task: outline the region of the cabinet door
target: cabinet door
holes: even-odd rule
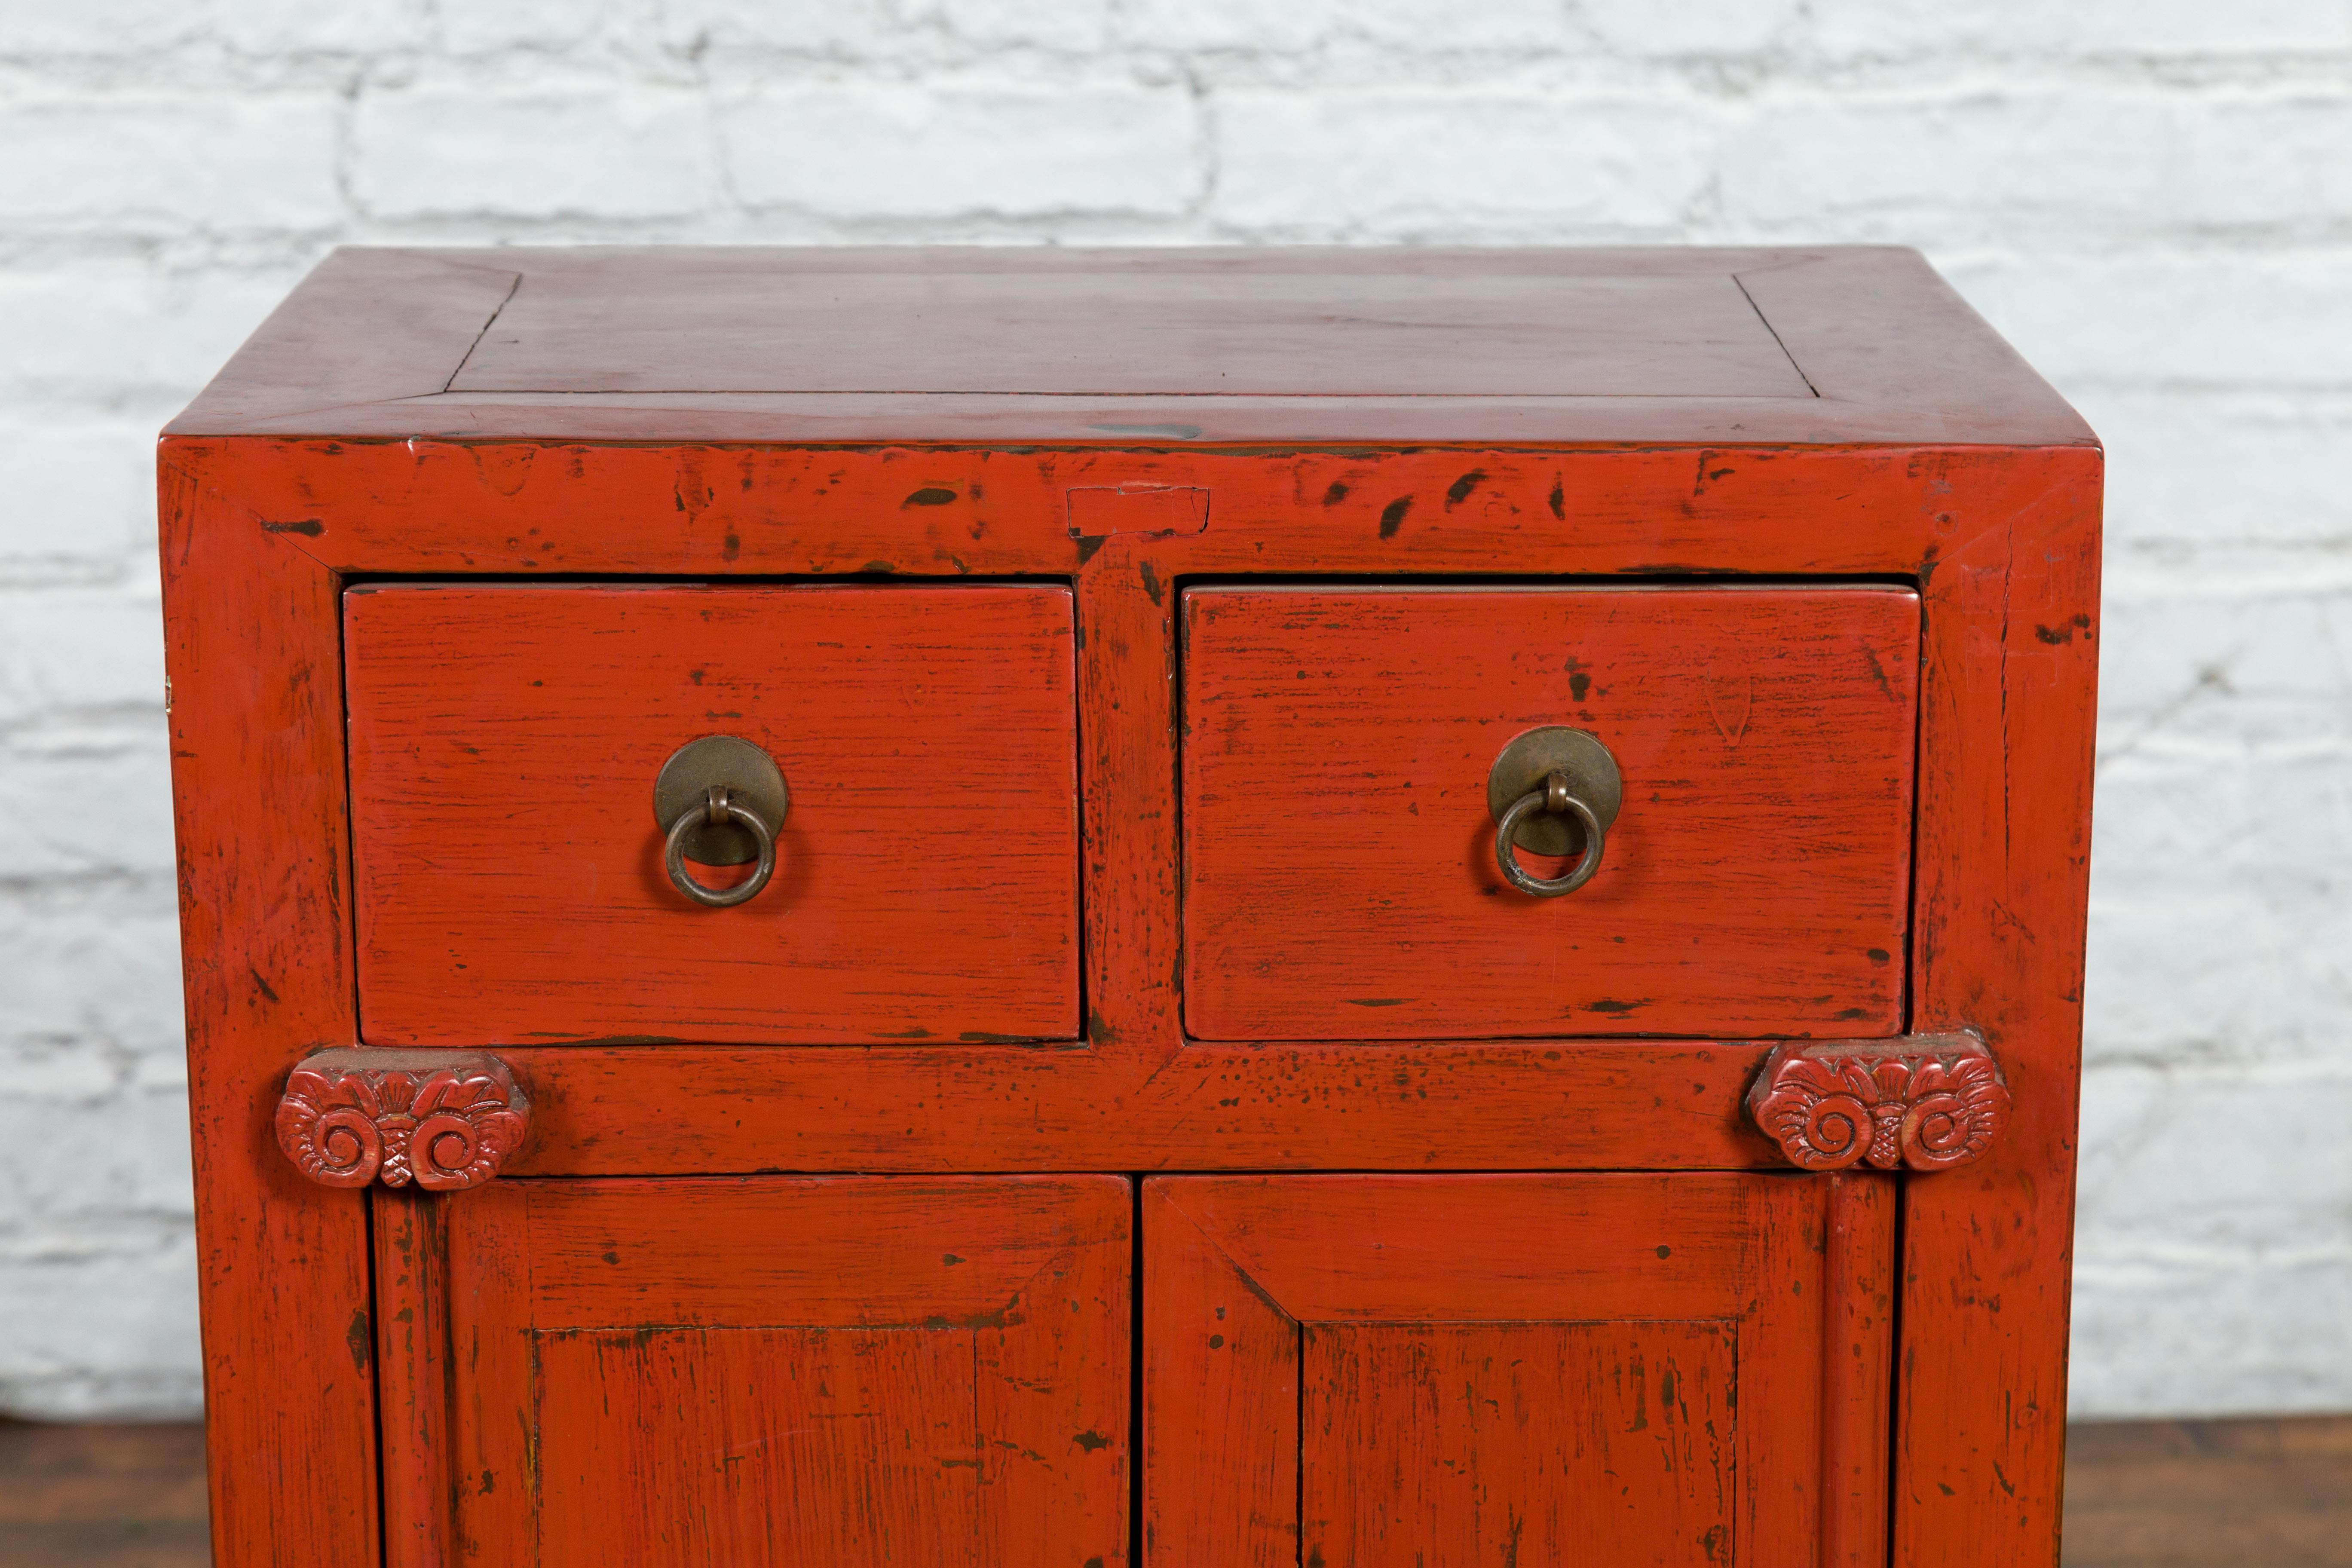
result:
[[[803,1564],[1111,1565],[1126,1561],[1132,1205],[1127,1183],[1112,1177],[507,1181],[447,1199],[380,1199],[378,1239],[389,1561],[395,1568]]]
[[[1143,1201],[1145,1552],[1148,1568],[1367,1568],[1534,1564],[1862,1568],[1883,1560],[1893,1202],[1885,1180],[1712,1173],[1664,1175],[1217,1177],[1152,1180]]]

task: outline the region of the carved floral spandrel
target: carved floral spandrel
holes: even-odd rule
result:
[[[1989,1148],[2007,1123],[2012,1103],[2003,1073],[1981,1038],[1971,1030],[1887,1039],[1782,1045],[1769,1057],[1747,1100],[1751,1117],[1794,1164],[1811,1171],[1839,1170],[1864,1163],[1884,1169],[1937,1170],[1969,1163]]]
[[[528,1129],[529,1105],[506,1066],[495,1058],[480,1054],[351,1048],[323,1051],[303,1060],[290,1074],[274,1119],[279,1144],[306,1177],[327,1186],[356,1188],[379,1180],[388,1186],[415,1185],[428,1191],[463,1190],[488,1181],[521,1142]]]

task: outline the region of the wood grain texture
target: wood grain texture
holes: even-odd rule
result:
[[[1823,1309],[1829,1279],[1885,1279],[1892,1205],[1872,1207],[1885,1222],[1830,1235],[1830,1184],[1764,1175],[1160,1177],[1146,1183],[1144,1207],[1146,1546],[1153,1563],[1496,1563],[1547,1561],[1780,1565],[1860,1562],[1869,1521],[1822,1462],[1851,1462],[1874,1440],[1885,1465],[1885,1409],[1825,1400],[1824,1357],[1846,1356],[1883,1391],[1890,1347],[1888,1317]],[[1861,1255],[1832,1266],[1834,1245]]]
[[[352,1561],[342,1543],[373,1542],[367,1390],[352,1379],[368,1258],[360,1199],[301,1185],[268,1140],[268,1110],[287,1068],[310,1047],[356,1043],[340,790],[339,581],[353,576],[1063,577],[1076,595],[1086,1030],[1082,1045],[1051,1051],[961,1041],[818,1049],[599,1046],[505,1051],[546,1116],[529,1168],[547,1172],[1185,1168],[1525,1169],[1582,1162],[1761,1167],[1777,1158],[1737,1110],[1760,1046],[1613,1040],[1192,1043],[1181,1033],[1173,605],[1187,583],[1252,574],[1417,580],[1507,570],[1529,579],[1877,577],[1916,584],[1924,608],[1910,1028],[1980,1027],[2007,1068],[2019,1108],[2001,1143],[1970,1169],[1905,1179],[1895,1513],[1898,1560],[1926,1568],[2048,1568],[2055,1550],[2095,616],[2100,458],[2086,430],[1914,259],[1876,253],[1740,273],[1820,399],[1591,401],[1572,410],[1360,400],[1130,399],[769,406],[745,395],[721,400],[373,403],[342,415],[254,361],[228,376],[165,444],[165,546],[207,1341],[224,1563]],[[353,362],[333,341],[375,290],[417,322],[390,358],[414,370],[457,333],[423,294],[346,272],[337,299],[308,299],[269,350]],[[1204,489],[1205,527],[1071,538],[1067,494],[1075,487]],[[902,436],[925,445],[743,446],[793,433],[822,443]],[[676,1117],[651,1122],[625,1108],[647,1094]],[[320,1392],[295,1405],[278,1397],[286,1376]],[[291,433],[208,442],[206,427]]]
[[[295,413],[325,427],[345,424],[375,401],[427,398],[445,392],[455,369],[521,280],[520,274],[489,254],[341,247],[331,251],[239,348],[231,363],[196,400],[221,433],[249,420]]]
[[[1302,1562],[1298,1521],[1301,1328],[1294,1315],[1236,1264],[1213,1233],[1175,1205],[1164,1180],[1147,1182],[1141,1205],[1143,1246],[1141,1376],[1144,1561],[1151,1568],[1192,1564],[1230,1564],[1234,1568],[1295,1568]]]
[[[490,1564],[898,1562],[1013,1566],[1126,1562],[1130,1234],[1128,1184],[1115,1178],[848,1178],[499,1184],[447,1209],[455,1562]]]
[[[517,1175],[727,1173],[759,1168],[1050,1169],[1056,1163],[1093,1169],[1391,1167],[1612,1169],[1785,1168],[1786,1158],[1739,1109],[1769,1042],[1384,1042],[1374,1071],[1360,1047],[1179,1047],[1154,1077],[1132,1066],[1136,1035],[1117,1033],[1111,1019],[1149,1005],[1130,994],[1095,1002],[1093,1037],[1083,1050],[1043,1051],[916,1047],[856,1053],[856,1069],[813,1073],[805,1053],[766,1049],[580,1045],[503,1049],[499,1054],[531,1088],[535,1135],[509,1169]],[[878,1104],[879,1082],[908,1097],[895,1119]],[[934,1104],[958,1108],[952,1126],[932,1116]]]
[[[386,1045],[665,1036],[729,1042],[1071,1038],[1077,1033],[1076,746],[1069,593],[1050,586],[551,587],[509,584],[353,590],[346,603],[362,1013],[368,1041]],[[649,797],[663,763],[684,742],[712,732],[742,736],[774,757],[792,793],[772,879],[753,900],[724,910],[698,908],[668,884]]]
[[[1929,586],[1929,637],[1923,673],[1921,773],[1914,1027],[1924,1032],[1974,1026],[2001,1062],[2014,1105],[2009,1126],[1986,1156],[1964,1169],[1906,1184],[1895,1531],[1896,1561],[1924,1568],[2049,1563],[2058,1552],[2089,834],[2095,694],[2099,550],[2097,471],[2062,466],[2046,489],[2021,497],[2000,526],[1959,542],[1936,563]]]
[[[1822,1354],[1822,1568],[1879,1568],[1887,1562],[1890,1439],[1895,1356],[1897,1190],[1892,1182],[1853,1174],[1829,1176],[1822,1302],[1825,1319]]]
[[[2352,1415],[2075,1424],[2067,1431],[2064,1562],[2074,1568],[2352,1568]]]
[[[1238,586],[1192,589],[1183,596],[1186,1021],[1202,1039],[1402,1038],[1619,1033],[1699,1036],[1890,1034],[1901,1026],[1918,616],[1916,595],[1895,588],[1330,589]],[[1622,774],[1625,800],[1593,880],[1563,899],[1532,900],[1508,888],[1496,867],[1486,779],[1492,762],[1521,732],[1552,723],[1584,729],[1607,745]]]
[[[541,1395],[534,1419],[542,1526],[536,1553],[520,1560],[544,1563],[783,1563],[869,1562],[993,1563],[984,1464],[1003,1431],[982,1431],[975,1417],[977,1360],[972,1331],[920,1333],[824,1329],[663,1329],[560,1331],[534,1340],[530,1352]]]
[[[2074,1568],[2352,1568],[2352,1416],[2075,1424],[2068,1433],[2064,1563]],[[205,1540],[203,1430],[195,1426],[81,1426],[0,1422],[0,1521],[9,1531],[10,1568],[204,1568],[210,1561]]]
[[[1292,247],[1116,250],[1046,247],[817,249],[572,247],[339,251],[173,427],[175,433],[701,441],[1097,443],[1326,442],[2087,443],[2082,422],[1913,252],[1894,247],[1473,249]]]
[[[1738,1333],[1727,1322],[1646,1321],[1636,1323],[1317,1325],[1305,1330],[1301,1521],[1309,1559],[1381,1568],[1533,1563],[1714,1565],[1737,1562],[1738,1478],[1726,1444],[1737,1428]]]
[[[197,1424],[73,1425],[21,1422],[0,1417],[0,1562],[11,1568],[209,1568],[204,1429]]]
[[[448,384],[453,393],[940,393],[1082,395],[1436,395],[1799,397],[1813,395],[1730,273],[1564,273],[1536,261],[1478,272],[1269,272],[1216,268],[874,270],[848,256],[832,270],[775,268],[766,252],[746,247],[696,271],[693,289],[618,254],[604,263],[527,277]]]
[[[1077,575],[1085,835],[1090,1049],[1066,1060],[991,1047],[783,1054],[736,1099],[753,1110],[772,1105],[795,1164],[940,1169],[961,1160],[1050,1162],[1032,1131],[1138,1151],[1137,1161],[1088,1153],[1114,1169],[1160,1163],[1151,1150],[1181,1141],[1193,1161],[1540,1166],[1576,1143],[1581,1120],[1552,1113],[1599,1076],[1629,1105],[1643,1093],[1630,1056],[1604,1074],[1584,1075],[1555,1044],[1381,1051],[1380,1073],[1346,1050],[1187,1047],[1175,1022],[1173,712],[1168,589],[1182,574],[1250,571],[1468,572],[1505,557],[1537,574],[1570,576],[1714,568],[1754,576],[1929,574],[1929,616],[1956,581],[1944,554],[2036,510],[2069,516],[2095,541],[2095,452],[1909,451],[1236,453],[731,450],[250,442],[236,448],[235,480],[255,520],[294,519],[303,547],[344,571],[765,574],[848,569],[881,558],[907,574],[1057,570]],[[1190,539],[1110,538],[1088,553],[1055,511],[1068,484],[1162,484],[1188,478],[1215,489],[1220,523]],[[2006,618],[1980,592],[1948,637],[1937,692],[1982,674],[1996,710],[2001,652],[2012,640],[2043,657],[2090,619],[2090,602],[2064,596]],[[730,1161],[723,1090],[692,1095],[711,1109],[674,1144]],[[599,1069],[608,1085],[674,1083],[659,1051],[622,1048]],[[593,1149],[541,1151],[559,1169],[635,1168],[623,1141],[602,1137]],[[1968,741],[1941,720],[1926,731],[1926,769],[1949,767]],[[2004,1007],[2037,1007],[2072,994],[2062,965]],[[675,513],[681,490],[697,501],[670,537],[648,541],[638,519]],[[1709,1089],[1688,1102],[1691,1127],[1736,1124]],[[1706,1134],[1725,1160],[1754,1161],[1752,1134]],[[952,490],[954,503],[916,510],[898,504],[918,488]],[[1392,538],[1380,538],[1380,519],[1397,498],[1413,503]],[[2052,747],[2058,731],[2013,732],[2012,746]],[[492,539],[467,517],[498,518],[509,531]],[[1446,496],[1475,474],[1466,500],[1448,510]],[[1717,1080],[1736,1097],[1745,1068]]]
[[[370,1256],[363,1197],[307,1182],[276,1147],[270,1121],[289,1069],[315,1045],[353,1041],[339,652],[320,633],[333,624],[336,576],[290,539],[261,530],[248,509],[222,492],[221,450],[190,443],[166,452],[159,474],[171,742],[185,996],[213,1540],[219,1563],[238,1568],[372,1563],[379,1548]]]
[[[449,1354],[448,1242],[444,1197],[414,1190],[376,1192],[370,1196],[375,1271],[378,1391],[384,1515],[383,1561],[387,1568],[446,1568],[454,1559],[450,1429],[457,1369]]]

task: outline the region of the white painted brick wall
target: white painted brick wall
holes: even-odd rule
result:
[[[148,458],[152,432],[329,244],[356,241],[1899,241],[1918,244],[2078,403],[2111,444],[2111,539],[2074,1387],[2084,1414],[2352,1408],[2352,0],[12,0],[0,6],[0,1408],[42,1415],[189,1412],[198,1398]],[[89,840],[90,798],[109,802],[109,835]]]

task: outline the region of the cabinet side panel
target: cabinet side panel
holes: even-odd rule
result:
[[[1977,1026],[2004,1067],[2015,1110],[2003,1139],[1972,1166],[1906,1179],[1894,1557],[1907,1568],[2049,1568],[2058,1561],[2097,633],[2099,453],[2081,450],[1948,458],[1958,521],[1980,525],[1932,566],[1923,682],[1914,1029]]]
[[[238,502],[240,452],[234,445],[173,440],[158,455],[171,740],[187,1026],[214,1548],[222,1568],[373,1563],[379,1551],[369,1243],[364,1196],[308,1184],[278,1149],[270,1120],[288,1068],[311,1047],[353,1043],[336,575]]]

